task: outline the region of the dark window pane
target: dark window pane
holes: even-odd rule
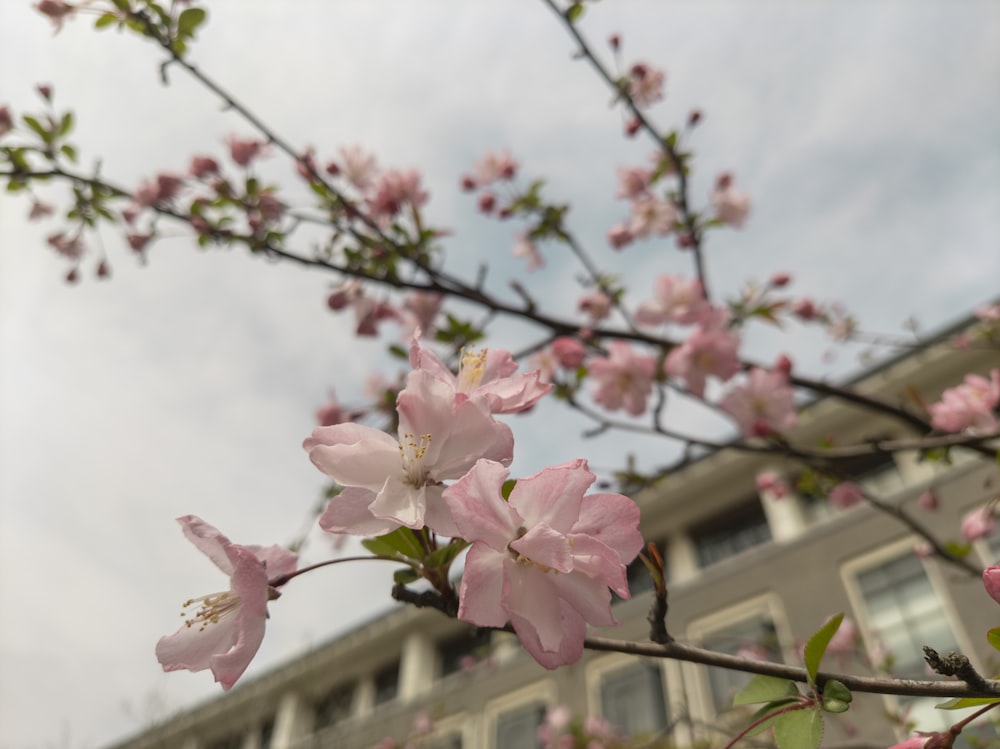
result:
[[[399,669],[399,663],[397,662],[375,675],[375,704],[382,704],[396,698],[398,691]]]
[[[758,499],[740,508],[728,511],[725,515],[717,520],[695,528],[691,533],[700,565],[705,567],[770,540],[771,535],[765,514]]]
[[[540,749],[542,745],[538,738],[538,729],[544,718],[545,707],[540,704],[536,704],[501,714],[497,719],[496,734],[496,749]]]
[[[781,651],[774,625],[769,617],[760,616],[755,618],[744,620],[716,632],[702,642],[707,649],[734,655],[738,654],[776,662],[782,662]],[[749,682],[751,674],[717,668],[708,668],[707,672],[714,705],[717,713],[721,713],[731,709],[734,696]]]
[[[472,665],[486,658],[489,653],[490,641],[490,631],[483,629],[471,629],[459,636],[443,642],[439,647],[441,670],[440,676],[446,676],[461,670],[467,666]]]
[[[652,663],[641,662],[609,673],[601,679],[601,701],[603,717],[626,734],[632,735],[641,734],[648,735],[658,733],[667,727],[668,719],[662,676],[659,666]]]
[[[318,731],[348,718],[352,713],[355,688],[355,683],[343,684],[333,688],[314,703],[314,730]]]

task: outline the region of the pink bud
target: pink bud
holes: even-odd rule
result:
[[[78,279],[78,272],[76,268],[74,268],[69,271],[65,277],[65,281],[71,284],[75,284]]]
[[[37,92],[47,101],[51,101],[52,93],[52,86],[48,84],[38,84],[36,87]]]
[[[779,272],[771,276],[770,285],[774,288],[781,288],[787,285],[791,281],[791,276],[786,272]]]
[[[565,336],[554,339],[551,346],[552,354],[562,367],[572,369],[581,366],[586,356],[586,347],[577,339]]]
[[[632,117],[626,125],[625,133],[627,137],[634,137],[639,130],[641,126],[641,121],[636,117]]]
[[[634,235],[627,225],[620,223],[613,227],[608,231],[607,238],[609,243],[613,249],[619,250],[631,243],[634,239]]]
[[[480,211],[486,214],[491,214],[495,208],[496,200],[496,196],[490,192],[484,192],[479,196],[478,205]]]
[[[616,51],[620,48],[621,40],[619,33],[612,33],[608,38],[608,43],[612,50]]]
[[[13,117],[8,106],[6,105],[0,107],[0,136],[1,136],[10,131],[13,127]]]
[[[219,165],[213,158],[206,156],[194,156],[189,169],[190,174],[197,179],[201,179],[209,175],[218,173],[219,169]]]
[[[998,603],[1000,603],[1000,565],[994,565],[983,570],[983,580],[987,593]]]
[[[682,232],[677,234],[676,239],[677,246],[682,249],[689,249],[695,245],[694,240],[692,235],[687,232]]]
[[[498,216],[501,220],[505,220],[509,218],[513,215],[513,211],[508,207],[502,207],[498,212]]]
[[[862,488],[854,482],[847,481],[838,484],[831,489],[828,498],[830,504],[839,509],[845,509],[860,503],[864,498]]]
[[[990,536],[996,528],[996,520],[993,511],[993,507],[991,504],[984,507],[977,508],[968,513],[964,518],[961,524],[961,533],[964,538],[969,541],[973,541]]]
[[[920,495],[918,502],[918,506],[925,511],[936,511],[939,507],[939,498],[933,489],[928,489]]]
[[[693,109],[690,113],[688,117],[688,126],[692,127],[699,123],[703,116],[702,112],[698,109]]]
[[[96,273],[97,277],[101,279],[105,279],[110,277],[110,269],[106,261],[102,259],[97,268]]]
[[[715,190],[726,190],[732,185],[732,174],[728,172],[723,172],[718,175],[716,179],[715,186]]]
[[[809,321],[814,319],[818,316],[818,312],[812,300],[805,298],[794,302],[792,309],[793,313],[801,319],[805,321]]]
[[[327,163],[325,169],[326,173],[331,176],[337,176],[340,172],[340,167],[333,160]]]
[[[461,179],[460,184],[462,191],[466,192],[470,192],[475,190],[477,186],[475,180],[472,176],[468,175],[463,175]]]

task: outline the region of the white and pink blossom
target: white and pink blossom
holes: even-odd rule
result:
[[[644,238],[654,235],[664,236],[670,233],[681,217],[676,206],[668,200],[648,196],[639,198],[631,202],[631,217],[627,227],[635,238]]]
[[[794,426],[797,419],[794,404],[794,397],[786,376],[779,372],[768,371],[757,367],[751,369],[745,382],[732,388],[719,402],[719,406],[732,417],[745,437],[761,437],[776,433],[781,434]]]
[[[997,523],[994,510],[994,506],[992,503],[985,506],[976,508],[965,515],[961,523],[960,530],[962,536],[968,541],[973,541],[991,536],[996,529]]]
[[[610,295],[600,289],[596,288],[583,295],[578,302],[578,309],[586,314],[590,317],[591,321],[595,323],[608,317],[611,311],[613,305],[613,301]]]
[[[689,325],[699,323],[710,310],[711,305],[705,298],[701,281],[696,278],[689,279],[682,276],[668,275],[660,275],[654,283],[654,300],[641,304],[635,315],[636,322],[645,325],[658,325],[666,323],[673,323],[681,325]]]
[[[655,360],[652,356],[636,354],[632,346],[626,342],[616,340],[609,343],[609,356],[592,359],[588,364],[588,375],[595,384],[592,396],[596,402],[610,410],[622,409],[636,417],[645,411],[648,397],[652,390],[652,384],[656,368]]]
[[[315,467],[346,488],[331,501],[318,522],[327,532],[371,536],[381,535],[402,526],[418,529],[426,525],[441,535],[458,535],[442,500],[443,481],[460,478],[480,457],[508,464],[513,456],[513,438],[509,428],[493,419],[485,396],[474,395],[459,399],[454,386],[422,368],[409,373],[405,388],[397,396],[398,439],[376,428],[349,422],[315,429],[303,445]]]
[[[742,369],[738,356],[740,339],[737,333],[716,328],[708,329],[701,327],[688,337],[683,344],[673,349],[666,358],[664,368],[667,375],[683,380],[688,390],[698,397],[703,397],[707,376],[713,376],[722,381],[727,381]]]
[[[750,212],[750,201],[749,196],[735,189],[731,174],[725,173],[717,178],[714,188],[710,194],[710,200],[715,211],[717,218],[724,223],[735,228],[742,228]]]
[[[474,184],[481,188],[489,185],[497,181],[509,181],[515,177],[519,166],[507,150],[499,153],[487,152],[474,167]]]
[[[297,554],[278,546],[261,547],[234,544],[217,529],[194,515],[178,518],[185,536],[230,578],[230,590],[188,600],[184,604],[185,609],[197,607],[176,633],[161,638],[156,647],[157,658],[165,671],[211,669],[216,680],[226,690],[230,689],[245,671],[262,643],[267,616],[267,602],[279,595],[270,582],[297,569]]]
[[[998,431],[997,409],[1000,398],[1000,369],[992,369],[988,379],[974,374],[967,375],[963,384],[944,391],[940,400],[929,407],[933,426],[943,431],[956,432],[965,431],[975,434],[989,434]]]
[[[541,381],[539,370],[515,375],[518,365],[508,350],[493,348],[463,350],[457,375],[453,374],[433,351],[423,346],[419,335],[415,335],[411,344],[409,360],[414,370],[424,370],[448,384],[455,390],[457,402],[473,397],[483,397],[493,414],[516,413],[530,408],[551,390],[552,386]]]
[[[462,537],[471,542],[461,585],[458,618],[480,626],[501,627],[510,622],[526,650],[542,665],[549,669],[575,662],[581,656],[587,624],[606,627],[617,623],[611,611],[609,587],[622,597],[629,597],[625,568],[644,544],[638,529],[639,511],[634,502],[621,494],[584,494],[596,478],[583,459],[544,469],[531,477],[519,479],[505,502],[500,490],[509,473],[501,464],[480,459],[470,472],[443,493]]]
[[[830,491],[828,495],[828,500],[830,504],[839,509],[843,510],[861,503],[864,499],[864,492],[861,486],[852,481],[845,481],[835,485]]]
[[[632,65],[629,71],[627,79],[628,92],[634,103],[640,107],[649,106],[664,99],[664,92],[665,72],[642,62],[638,62]]]

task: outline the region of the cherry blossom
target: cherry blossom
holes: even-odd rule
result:
[[[55,34],[61,30],[65,19],[70,17],[74,14],[75,8],[62,0],[40,0],[32,6],[48,18],[54,24]]]
[[[229,148],[231,160],[239,166],[244,167],[249,166],[252,161],[266,154],[267,146],[265,141],[252,138],[240,138],[234,135],[226,137],[225,142]]]
[[[988,594],[998,603],[1000,603],[1000,565],[994,565],[985,569],[982,574],[984,585]]]
[[[902,742],[896,744],[888,749],[923,749],[926,745],[930,737],[925,735],[920,735],[908,739]]]
[[[627,225],[620,223],[611,228],[608,232],[607,237],[609,245],[614,249],[618,250],[623,248],[634,241],[635,237]]]
[[[584,344],[577,339],[566,336],[561,336],[552,341],[551,348],[552,354],[562,368],[574,369],[582,365],[585,359],[587,350]]]
[[[592,322],[597,322],[608,317],[612,308],[613,300],[607,293],[600,289],[595,288],[581,297],[578,302],[578,309],[588,315]]]
[[[786,376],[779,372],[772,372],[756,367],[750,371],[745,383],[736,386],[725,395],[719,402],[720,407],[734,419],[745,437],[766,436],[773,433],[782,433],[793,427],[797,420],[794,405],[794,397]]]
[[[631,216],[628,227],[635,238],[645,238],[651,235],[668,235],[673,229],[675,224],[679,221],[680,215],[676,206],[670,201],[653,197],[644,197],[633,201]]]
[[[627,78],[628,92],[635,104],[641,107],[648,106],[664,99],[663,89],[665,78],[664,72],[645,63],[640,62],[632,65]]]
[[[329,532],[359,535],[381,535],[402,526],[419,529],[425,525],[444,535],[457,535],[441,496],[444,481],[461,477],[481,457],[508,464],[513,456],[513,437],[508,427],[492,419],[486,396],[474,394],[457,399],[455,386],[423,368],[410,372],[404,389],[396,400],[399,419],[398,440],[378,429],[350,422],[317,428],[302,445],[316,467],[346,489],[332,499],[320,519],[320,526]]]
[[[681,346],[674,348],[666,358],[664,366],[665,372],[670,376],[682,379],[690,392],[699,397],[703,396],[707,377],[711,375],[723,381],[728,380],[740,370],[741,366],[737,353],[740,343],[739,337],[736,333],[715,328],[709,329],[703,326],[690,335]]]
[[[0,106],[0,136],[2,136],[13,129],[13,117],[8,105]]]
[[[372,217],[383,224],[387,223],[398,214],[407,206],[418,207],[426,203],[429,197],[429,193],[422,189],[420,182],[421,178],[419,172],[411,169],[406,171],[390,170],[380,177],[374,189],[374,194],[368,202]]]
[[[343,164],[340,170],[342,175],[349,183],[362,192],[366,192],[374,185],[379,171],[374,156],[363,151],[361,147],[357,145],[340,149]]]
[[[830,504],[842,510],[858,504],[864,500],[864,494],[862,489],[857,483],[850,481],[846,481],[836,484],[830,491],[828,497]]]
[[[610,410],[625,409],[627,413],[637,416],[645,412],[648,395],[651,391],[656,368],[655,360],[650,356],[636,354],[628,343],[616,340],[609,343],[609,356],[591,360],[588,365],[589,376],[597,384],[592,394],[595,401]]]
[[[587,623],[605,627],[616,623],[611,611],[609,587],[627,599],[626,564],[634,558],[644,543],[638,530],[639,510],[633,501],[619,494],[583,494],[596,478],[581,458],[518,480],[506,502],[500,492],[509,472],[501,464],[480,459],[468,474],[443,492],[461,536],[472,543],[461,582],[459,618],[480,626],[501,627],[510,622],[525,648],[542,666],[551,669],[577,661],[582,652]]]
[[[742,228],[749,214],[750,208],[750,200],[748,195],[737,191],[733,185],[733,180],[731,174],[723,173],[717,178],[714,188],[710,194],[710,199],[719,220],[735,228]]]
[[[509,351],[502,349],[463,350],[457,376],[441,361],[433,351],[423,346],[419,335],[415,335],[411,344],[409,360],[414,370],[425,370],[454,388],[459,402],[470,397],[483,397],[494,414],[514,413],[530,408],[541,398],[550,391],[552,386],[540,381],[540,373],[536,371],[515,375],[518,365]]]
[[[670,275],[660,275],[654,283],[654,300],[642,303],[635,315],[636,322],[647,325],[658,325],[666,323],[674,323],[682,325],[688,325],[700,322],[710,310],[711,305],[705,298],[701,281],[696,278],[689,279],[682,276]]]
[[[653,170],[640,167],[623,167],[618,169],[618,190],[615,197],[633,200],[647,195]]]
[[[260,646],[264,636],[268,602],[279,595],[268,581],[292,573],[297,567],[297,554],[278,546],[261,547],[234,544],[217,529],[194,515],[178,518],[185,536],[230,578],[230,590],[187,600],[183,608],[198,607],[174,634],[161,638],[156,647],[156,655],[165,671],[211,669],[216,680],[226,690],[230,689],[245,671]]]
[[[537,270],[545,266],[545,261],[538,248],[537,244],[526,235],[523,234],[518,236],[512,251],[512,255],[525,260],[527,270],[532,271]]]
[[[755,482],[758,492],[765,493],[769,493],[776,499],[785,497],[790,493],[790,489],[782,476],[772,471],[766,471],[757,475]]]
[[[1000,369],[992,369],[988,379],[981,376],[972,374],[967,375],[963,384],[944,391],[940,401],[931,405],[929,409],[934,427],[944,431],[967,431],[974,434],[989,434],[998,431],[996,411],[1000,398]]]
[[[512,180],[516,175],[519,166],[508,151],[500,153],[487,152],[477,164],[474,170],[474,183],[481,188],[498,181]]]

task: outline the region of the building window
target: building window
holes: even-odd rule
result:
[[[350,717],[352,713],[355,690],[355,683],[350,683],[334,687],[314,703],[313,707],[314,717],[314,731],[318,731],[338,723]]]
[[[668,716],[661,669],[658,664],[642,661],[611,671],[602,677],[600,684],[601,711],[604,718],[628,735],[652,735],[662,731],[668,726]]]
[[[541,749],[542,745],[538,738],[538,729],[544,720],[545,706],[540,703],[534,703],[523,707],[499,714],[496,724],[495,749]]]
[[[715,630],[702,641],[703,647],[714,651],[782,663],[781,649],[774,623],[770,616],[761,613],[755,617],[743,620],[721,629]],[[717,713],[722,713],[732,708],[733,698],[752,678],[751,674],[720,668],[707,668],[708,680],[714,708]]]
[[[728,511],[722,516],[693,529],[691,534],[700,566],[705,567],[771,540],[771,533],[760,500],[755,497],[752,501]]]
[[[490,643],[491,635],[490,630],[473,628],[458,636],[443,642],[438,647],[440,667],[440,675],[443,677],[459,671],[469,669],[487,657],[490,651]]]
[[[399,673],[399,661],[377,673],[375,677],[375,704],[379,705],[395,699],[398,693]]]
[[[885,666],[896,676],[903,678],[926,679],[928,675],[923,657],[923,646],[927,645],[942,653],[960,650],[953,632],[921,561],[912,552],[908,552],[877,567],[859,573],[856,578],[866,612],[868,625],[874,639],[874,645],[885,653]],[[934,708],[935,700],[906,698],[898,698],[900,704],[906,706],[918,727],[933,730],[945,727],[941,711]]]
[[[243,736],[239,734],[233,734],[228,736],[218,739],[213,742],[208,744],[206,749],[241,749],[243,742]]]
[[[463,744],[461,734],[454,733],[447,736],[436,738],[420,745],[424,749],[462,749]]]
[[[275,726],[275,720],[273,716],[260,725],[258,737],[259,737],[258,745],[259,749],[271,749]]]

